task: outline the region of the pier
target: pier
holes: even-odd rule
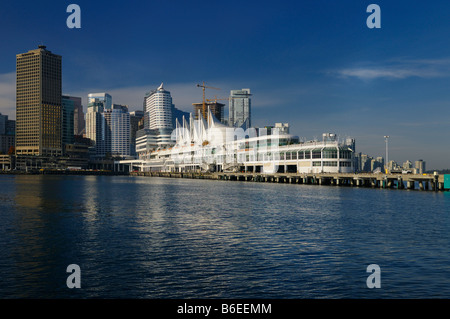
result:
[[[357,173],[305,173],[301,174],[295,173],[282,173],[268,174],[247,172],[235,173],[227,173],[221,172],[211,173],[189,172],[182,173],[166,172],[131,172],[130,175],[135,176],[147,176],[177,178],[206,179],[210,179],[228,181],[262,182],[313,185],[320,185],[375,188],[411,190],[430,191],[444,191],[444,175],[439,175],[425,174],[421,175],[417,174],[389,174]]]
[[[102,170],[49,170],[14,171],[0,171],[0,174],[30,175],[107,175],[114,176],[121,175],[174,178],[205,179],[226,181],[259,182],[313,185],[322,185],[348,187],[358,187],[408,190],[431,191],[446,191],[450,190],[450,175],[440,174],[401,174],[347,173],[282,173],[268,174],[252,172],[169,172],[153,171],[141,172],[137,171],[133,172],[118,172]]]

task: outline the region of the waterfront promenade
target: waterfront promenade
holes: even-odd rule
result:
[[[444,191],[444,175],[422,174],[389,174],[357,173],[308,173],[304,174],[290,173],[284,173],[268,174],[247,172],[235,173],[226,173],[222,172],[216,173],[200,173],[188,172],[184,173],[162,172],[131,172],[130,175],[135,176],[144,176],[163,177],[180,178],[211,179],[229,181],[263,182],[296,184],[319,185],[342,186],[364,187],[394,189],[418,190],[429,191]]]

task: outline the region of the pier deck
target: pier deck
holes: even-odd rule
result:
[[[399,174],[345,173],[307,173],[303,174],[293,173],[282,173],[268,174],[247,172],[211,173],[189,172],[182,173],[166,172],[133,172],[129,175],[138,176],[151,176],[181,178],[210,179],[233,181],[262,182],[283,183],[296,184],[319,185],[344,186],[365,187],[395,189],[419,190],[430,191],[444,191],[444,175],[438,175],[426,174],[422,175],[416,174]]]

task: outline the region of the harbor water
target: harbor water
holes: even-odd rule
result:
[[[288,299],[321,298],[450,298],[450,193],[290,184],[281,184],[147,177],[113,176],[1,175],[0,180],[0,298],[139,298],[158,299],[171,298],[265,298]],[[67,266],[77,264],[80,269],[81,288],[67,288]],[[380,288],[369,288],[367,267],[373,264],[380,266]]]

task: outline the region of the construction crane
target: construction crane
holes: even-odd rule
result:
[[[238,96],[232,96],[225,98],[217,98],[217,96],[214,96],[214,99],[206,99],[207,102],[211,102],[213,101],[217,102],[219,100],[224,100],[237,99],[241,99],[244,97]],[[247,96],[251,96],[253,94],[247,94]]]
[[[206,88],[211,89],[221,90],[218,88],[206,86],[204,81],[203,80],[202,84],[198,84],[195,86],[200,87],[201,87],[203,92],[202,109],[202,115],[206,118],[206,107],[205,90]]]
[[[230,100],[228,99],[233,98],[235,97],[223,98],[217,98],[217,96],[215,96],[214,99],[206,99],[207,102],[211,102],[213,101],[217,102],[219,100]]]

